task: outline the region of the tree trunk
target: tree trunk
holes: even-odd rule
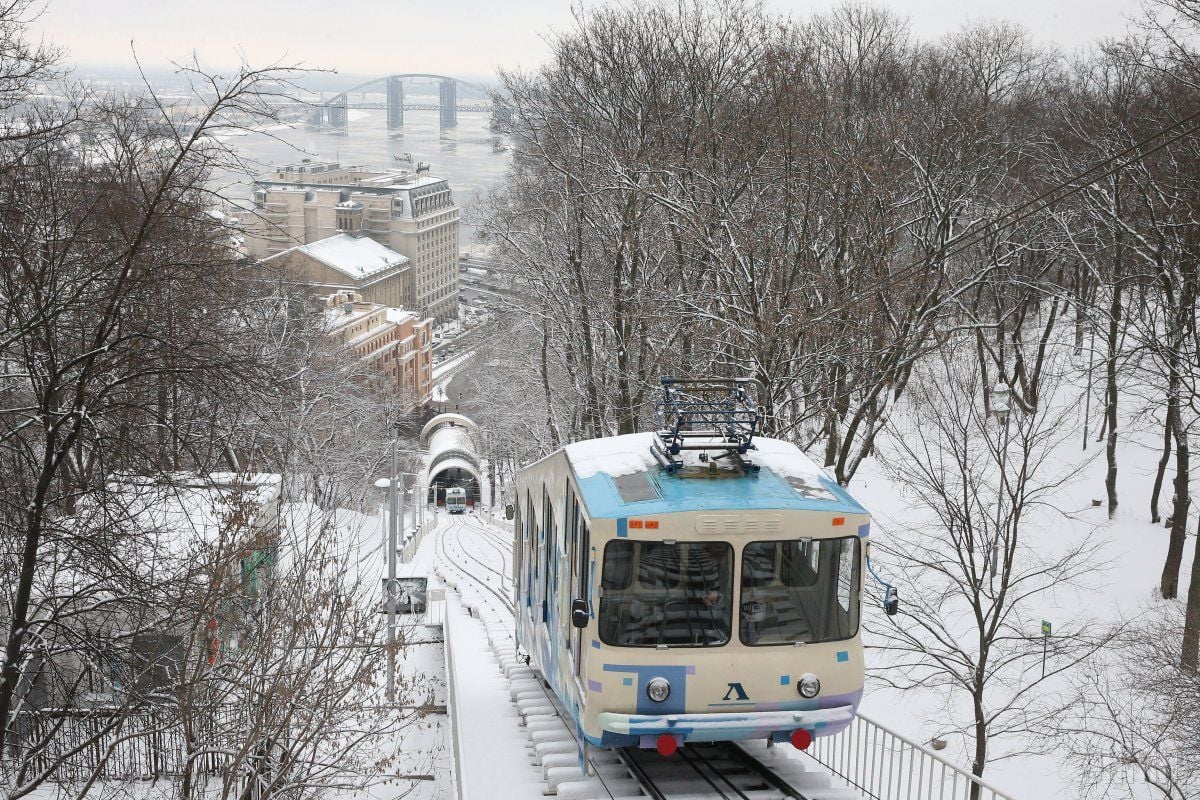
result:
[[[551,447],[558,448],[560,439],[554,417],[554,412],[548,367],[549,333],[548,327],[543,324],[542,329],[542,339],[539,368],[541,376],[547,415],[547,425],[549,430]]]
[[[1186,537],[1187,516],[1190,503],[1188,484],[1190,475],[1188,438],[1179,421],[1178,413],[1173,418],[1172,431],[1176,446],[1176,474],[1174,484],[1175,495],[1169,546],[1161,581],[1161,594],[1164,599],[1172,599],[1177,597],[1179,576]]]
[[[20,677],[24,639],[27,632],[28,619],[32,593],[32,584],[36,570],[42,535],[44,506],[42,501],[50,482],[50,471],[46,470],[38,483],[34,501],[30,503],[26,515],[25,539],[17,583],[17,589],[12,604],[3,662],[0,666],[0,764],[4,763],[7,752],[7,739],[13,703]],[[54,462],[51,453],[46,452],[46,462],[48,466]]]
[[[1082,354],[1088,318],[1082,274],[1084,267],[1077,264],[1074,269],[1074,277],[1073,297],[1075,309],[1074,326],[1074,352],[1077,357]]]
[[[972,766],[972,774],[982,779],[987,761],[987,750],[988,736],[985,712],[982,705],[983,686],[976,685],[974,704],[975,751]],[[980,785],[973,783],[971,787],[970,800],[980,800]],[[982,664],[977,668],[982,669]]]
[[[1181,665],[1183,669],[1194,671],[1200,666],[1200,525],[1197,526],[1196,547],[1194,554],[1187,598],[1182,646]]]
[[[1114,517],[1118,503],[1117,490],[1117,461],[1116,457],[1118,398],[1117,375],[1117,355],[1121,316],[1121,289],[1119,269],[1121,264],[1118,258],[1115,271],[1110,309],[1107,343],[1108,349],[1106,367],[1106,412],[1105,425],[1107,432],[1106,454],[1107,470],[1105,481],[1108,503],[1108,515],[1110,519]]]
[[[1161,519],[1158,509],[1158,505],[1166,469],[1170,459],[1172,438],[1171,430],[1172,406],[1178,403],[1175,393],[1170,393],[1168,401],[1167,417],[1164,427],[1164,437],[1163,450],[1158,465],[1152,495],[1150,502],[1152,523],[1158,523]],[[1174,413],[1178,414],[1178,409],[1174,408]]]

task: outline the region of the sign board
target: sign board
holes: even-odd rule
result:
[[[386,614],[388,607],[387,600],[394,598],[396,602],[396,612],[402,614],[424,614],[426,609],[427,577],[402,577],[389,582],[387,578],[382,579],[385,599],[381,611]]]
[[[1041,620],[1041,631],[1043,636],[1048,637],[1052,634],[1052,625],[1050,621],[1046,620]]]

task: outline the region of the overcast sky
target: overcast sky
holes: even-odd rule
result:
[[[237,63],[239,49],[256,65],[279,58],[361,75],[412,72],[484,76],[494,73],[496,65],[534,67],[547,51],[541,36],[549,28],[566,28],[570,23],[569,0],[240,0],[49,0],[48,10],[35,25],[36,31],[68,49],[70,62],[85,65],[131,65],[131,39],[145,65],[158,67],[196,50],[204,63],[218,67]],[[934,38],[973,19],[1003,17],[1024,24],[1038,39],[1053,41],[1069,49],[1124,31],[1127,17],[1139,13],[1139,0],[883,0],[881,4],[909,17],[917,35]],[[766,0],[770,9],[800,15],[837,4],[838,0]]]

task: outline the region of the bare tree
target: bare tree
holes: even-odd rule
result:
[[[1046,680],[1075,666],[1104,641],[1089,636],[1087,619],[1054,620],[1054,636],[1044,641],[1034,610],[1052,593],[1082,586],[1099,565],[1090,536],[1056,544],[1036,532],[1049,529],[1061,515],[1054,494],[1074,476],[1053,455],[1064,434],[1060,419],[1043,404],[1029,413],[1014,412],[1000,425],[984,412],[978,367],[961,356],[970,346],[960,340],[957,359],[949,348],[923,367],[908,395],[921,435],[899,431],[888,439],[887,472],[910,495],[913,517],[888,530],[887,544],[881,546],[907,586],[903,613],[874,630],[883,662],[877,674],[882,681],[900,689],[928,688],[941,693],[953,727],[965,716],[961,729],[975,775],[982,776],[988,764],[1027,747],[1025,734],[1055,710],[1053,699],[1040,689]]]
[[[1076,680],[1079,691],[1077,699],[1054,724],[1056,748],[1065,744],[1067,759],[1075,771],[1081,791],[1088,795],[1108,795],[1115,791],[1126,797],[1141,796],[1146,787],[1163,800],[1185,800],[1200,793],[1200,761],[1194,744],[1200,737],[1200,676],[1194,669],[1180,668],[1180,623],[1177,603],[1147,613],[1126,627],[1101,657],[1087,667]]]

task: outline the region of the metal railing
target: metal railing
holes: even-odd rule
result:
[[[195,776],[218,775],[228,771],[229,754],[239,752],[249,726],[247,707],[228,705],[192,709],[191,740],[185,737],[180,710],[172,704],[142,708],[43,709],[15,714],[9,737],[8,755],[12,762],[32,774],[47,773],[53,783],[78,783],[95,778],[117,780],[150,780],[180,776],[189,765]]]
[[[806,752],[825,768],[861,792],[869,800],[1016,800],[1012,796],[1002,792],[930,750],[859,713],[847,729],[835,736],[817,738]]]

